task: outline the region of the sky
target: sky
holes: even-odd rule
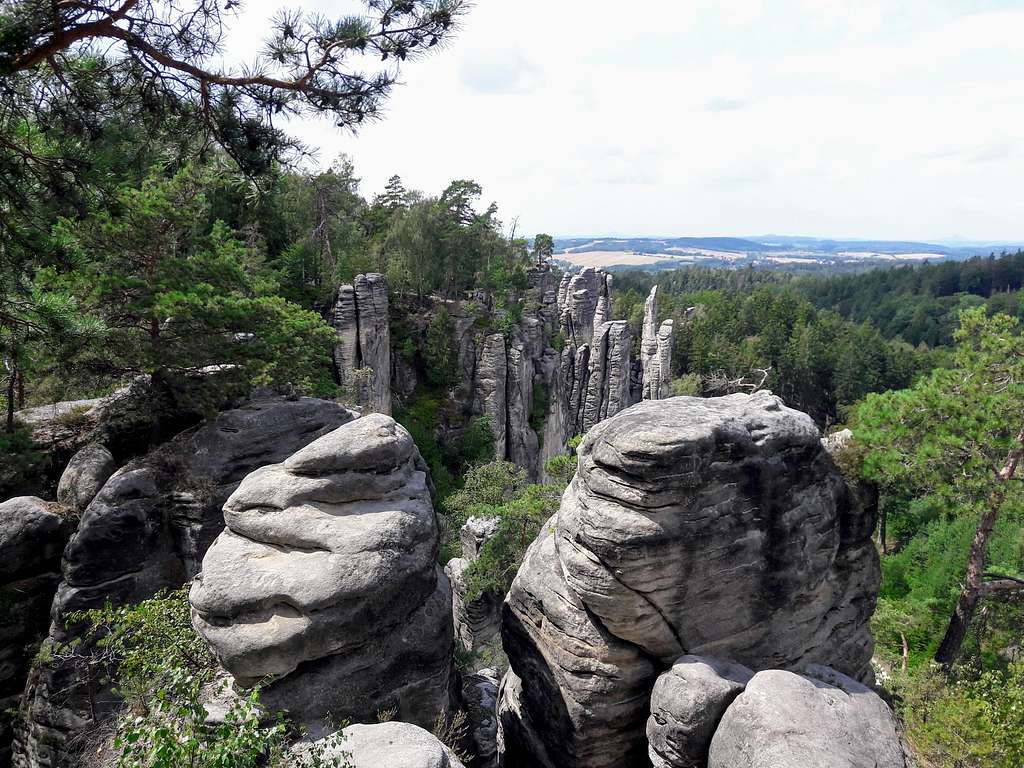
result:
[[[289,123],[287,129],[317,149],[317,161],[327,166],[340,152],[353,158],[364,195],[379,193],[391,174],[400,174],[406,186],[437,195],[452,179],[476,179],[508,225],[517,218],[518,232],[576,236],[793,235],[938,241],[1024,242],[1024,0],[654,0],[634,5],[600,0],[479,0],[450,46],[427,59],[408,63],[380,121],[351,134],[315,117]],[[226,43],[232,56],[254,56],[266,19],[281,6],[280,0],[248,0]],[[345,9],[345,1],[295,0],[292,5],[335,15]]]

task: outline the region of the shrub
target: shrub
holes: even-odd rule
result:
[[[945,768],[1018,768],[1024,764],[1024,664],[1016,663],[1004,671],[994,670],[965,676],[948,682],[937,665],[928,665],[894,677],[892,686],[897,698],[897,710],[905,725],[908,740],[925,764]]]
[[[259,704],[259,688],[234,697],[221,723],[208,723],[204,702],[213,691],[224,692],[228,680],[217,680],[218,666],[209,648],[191,627],[187,587],[132,605],[99,609],[69,615],[69,623],[85,623],[90,629],[85,641],[55,646],[51,653],[58,661],[86,663],[108,675],[127,704],[115,721],[113,738],[98,753],[111,749],[116,768],[250,768],[295,765],[295,756],[285,757],[290,731],[282,716],[268,717]],[[331,756],[340,746],[343,737],[340,732],[300,756],[298,764],[314,768],[347,766],[345,758]]]

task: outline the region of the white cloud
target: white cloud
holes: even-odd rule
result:
[[[318,147],[324,164],[341,151],[352,154],[368,194],[380,190],[392,173],[400,173],[409,185],[437,193],[453,178],[475,178],[508,218],[520,216],[520,230],[576,234],[734,234],[772,231],[839,236],[938,238],[956,233],[981,240],[1024,237],[1024,209],[1018,189],[1024,166],[1013,129],[1024,117],[1024,60],[1019,55],[1019,32],[1024,26],[1024,12],[1007,0],[859,0],[735,0],[656,0],[626,14],[618,2],[595,0],[586,4],[540,0],[488,0],[477,4],[452,46],[427,60],[408,64],[381,122],[365,127],[354,138],[319,120],[293,125],[292,130]],[[231,50],[256,46],[261,17],[269,16],[277,2],[255,0],[228,42]],[[322,12],[343,12],[321,1]]]

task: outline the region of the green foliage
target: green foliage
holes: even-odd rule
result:
[[[499,505],[489,508],[485,516],[498,518],[499,524],[496,534],[484,544],[478,556],[465,571],[467,586],[467,600],[473,600],[487,592],[502,594],[507,592],[529,546],[537,536],[544,522],[557,511],[560,495],[559,490],[550,486],[529,485],[518,495]]]
[[[937,370],[910,389],[868,396],[852,423],[858,440],[870,450],[864,461],[864,475],[887,490],[915,498],[930,496],[931,502],[956,515],[976,513],[999,482],[993,468],[1000,466],[1017,439],[1024,402],[1024,345],[1016,319],[1001,315],[989,318],[981,308],[964,311],[952,368]],[[1016,487],[1007,498],[1007,504],[1019,504],[1021,499]]]
[[[454,340],[454,328],[452,320],[446,309],[442,307],[430,319],[426,333],[426,342],[422,352],[427,379],[431,386],[443,388],[451,385],[456,379],[458,372],[458,360]]]
[[[18,426],[12,432],[0,431],[0,498],[6,499],[16,496],[40,491],[38,486],[44,473],[46,462],[46,456],[39,446],[35,444],[28,428]]]
[[[525,472],[509,462],[495,461],[471,469],[466,475],[463,487],[445,501],[444,510],[451,520],[451,530],[456,530],[470,518],[498,518],[498,532],[484,544],[479,556],[466,570],[467,599],[472,600],[487,592],[503,593],[507,591],[529,545],[536,537],[542,525],[557,509],[560,493],[555,487],[529,484]]]
[[[919,372],[932,366],[931,354],[885,338],[870,324],[853,325],[830,312],[819,310],[783,278],[764,279],[742,271],[719,275],[716,271],[684,269],[659,276],[659,320],[674,319],[672,370],[674,380],[686,379],[679,393],[715,395],[747,390],[759,384],[778,393],[793,407],[806,411],[822,425],[836,424],[867,393],[908,386]],[[638,334],[643,315],[644,301],[653,279],[628,273],[615,281],[615,315],[627,318]],[[705,284],[715,289],[694,290]]]
[[[438,439],[439,417],[440,403],[436,395],[421,390],[416,396],[402,407],[396,408],[394,414],[395,420],[408,430],[420,452],[429,469],[437,498],[442,500],[451,492],[454,481],[452,474],[445,462],[445,456]]]
[[[924,666],[911,672],[896,674],[889,684],[897,698],[897,711],[905,725],[908,740],[919,757],[928,765],[945,768],[1017,768],[1024,764],[1024,664],[1016,663],[1005,670],[996,670],[973,674],[949,682],[937,666]]]
[[[936,370],[909,389],[869,395],[855,413],[852,426],[862,453],[861,473],[881,488],[890,535],[897,548],[882,560],[883,581],[876,627],[880,650],[894,656],[905,638],[912,663],[935,654],[964,585],[969,554],[981,520],[991,517],[994,523],[977,567],[1017,579],[1024,568],[1024,497],[1018,483],[1005,483],[999,473],[1017,443],[1024,406],[1024,344],[1016,319],[1003,315],[987,317],[983,307],[964,311],[951,367]],[[965,639],[964,652],[980,664],[994,664],[1000,650],[1010,643],[1007,626],[1022,618],[1019,610],[1001,611],[999,594],[993,594],[982,618]]]
[[[92,633],[86,640],[94,644],[91,660],[103,663],[127,705],[117,719],[112,745],[117,768],[249,768],[284,765],[289,732],[282,717],[270,718],[260,709],[258,688],[233,697],[222,723],[208,723],[204,701],[214,693],[224,693],[229,682],[217,679],[217,663],[205,642],[192,629],[186,587],[134,605],[99,609],[68,616],[69,623],[87,623]],[[327,748],[340,743],[340,734],[329,744],[319,746],[299,764],[311,766],[342,766],[342,760],[327,756]],[[74,658],[82,646],[77,642],[71,646],[57,646],[53,652],[56,658]]]
[[[692,396],[697,397],[702,396],[702,388],[700,375],[695,374],[684,374],[671,380],[669,387],[671,396]]]
[[[167,179],[156,172],[140,188],[122,187],[118,212],[98,211],[84,220],[62,220],[58,226],[63,243],[85,266],[69,278],[53,278],[55,285],[69,285],[83,302],[105,318],[108,329],[104,344],[94,351],[94,360],[119,372],[194,372],[210,366],[237,366],[252,384],[293,384],[306,390],[323,392],[330,387],[327,362],[333,332],[319,316],[275,295],[278,286],[262,267],[259,256],[234,237],[224,222],[214,222],[208,231],[201,226],[209,207],[203,190],[217,179],[195,169],[186,169]]]

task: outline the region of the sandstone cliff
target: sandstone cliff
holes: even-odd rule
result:
[[[330,323],[335,329],[337,339],[333,351],[335,379],[342,387],[348,399],[372,412],[391,414],[391,354],[388,291],[384,276],[376,273],[355,276],[354,283],[339,286],[330,316]]]
[[[648,765],[645,725],[651,693],[658,676],[684,654],[714,655],[754,669],[801,669],[811,663],[826,664],[858,680],[869,677],[872,642],[868,627],[879,579],[877,555],[869,540],[875,517],[835,469],[810,418],[785,406],[768,392],[710,399],[680,398],[640,404],[591,428],[581,446],[579,468],[557,514],[530,549],[506,600],[502,633],[511,668],[502,686],[500,712],[508,765],[608,768]]]

